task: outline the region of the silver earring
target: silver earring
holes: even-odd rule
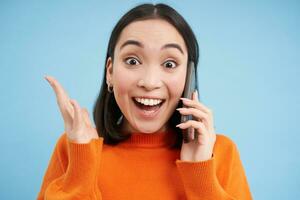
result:
[[[123,113],[118,120],[117,123],[117,125],[120,125],[123,119]]]
[[[113,93],[113,87],[110,83],[108,86],[108,91],[109,93]]]

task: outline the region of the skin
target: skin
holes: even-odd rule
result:
[[[213,155],[213,149],[216,138],[213,122],[213,115],[211,110],[199,102],[197,91],[193,93],[192,99],[181,98],[184,87],[188,54],[186,46],[182,37],[176,29],[166,21],[158,19],[149,19],[147,20],[133,22],[124,28],[116,45],[114,59],[108,58],[106,67],[107,71],[106,81],[108,85],[112,85],[116,101],[124,116],[122,127],[125,132],[137,132],[147,134],[153,134],[158,132],[162,132],[168,129],[168,121],[175,110],[180,99],[187,108],[180,108],[176,110],[185,115],[193,115],[194,119],[177,125],[177,127],[182,129],[193,128],[193,132],[190,136],[190,143],[182,143],[180,159],[184,161],[203,161],[211,159]],[[54,77],[46,76],[46,80],[50,83],[56,95],[58,105],[64,120],[66,134],[71,141],[77,143],[88,143],[93,139],[99,138],[96,130],[92,125],[87,109],[80,107],[76,100],[70,99],[61,85]],[[138,117],[132,98],[138,96],[154,96],[164,99],[165,101],[158,116],[150,120],[145,119]],[[120,48],[124,42],[130,40],[134,40],[139,42],[143,47],[131,44]],[[182,52],[176,48],[173,47],[161,49],[161,47],[168,43],[174,43],[181,47]],[[194,133],[199,137],[193,137]]]
[[[54,91],[56,96],[58,106],[64,121],[65,132],[68,138],[71,142],[83,144],[88,143],[93,139],[99,138],[96,129],[92,125],[91,121],[89,117],[89,114],[86,108],[81,108],[77,101],[73,99],[70,99],[67,93],[60,83],[52,76],[45,76],[46,81],[47,80]]]
[[[187,69],[187,51],[184,40],[176,29],[166,21],[160,20],[146,20],[142,21],[133,22],[123,29],[118,42],[115,47],[113,63],[110,57],[107,61],[107,82],[113,86],[114,94],[116,101],[124,116],[123,130],[127,132],[137,132],[149,134],[166,130],[167,128],[167,122],[175,110],[184,89],[185,78]],[[165,100],[165,101],[158,116],[150,120],[139,116],[136,111],[136,107],[132,99],[132,97],[151,96],[158,97]],[[169,43],[177,43],[181,48],[183,52],[173,47],[161,49],[164,45]],[[134,40],[141,43],[143,47],[131,44],[120,48],[127,40]],[[151,26],[151,32],[148,31]]]

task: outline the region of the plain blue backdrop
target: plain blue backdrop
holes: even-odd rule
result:
[[[188,22],[194,30],[200,45],[199,90],[202,102],[214,112],[216,131],[232,138],[238,146],[254,199],[271,200],[300,199],[300,161],[299,156],[300,134],[299,127],[300,97],[299,93],[300,57],[300,5],[299,1],[283,1],[161,1],[174,7]],[[55,144],[63,130],[63,121],[57,106],[54,93],[43,77],[47,74],[56,77],[66,89],[71,98],[75,99],[92,114],[92,108],[99,91],[103,75],[104,62],[109,36],[114,25],[125,12],[143,1],[7,1],[1,0],[0,5],[0,81],[1,95],[0,102],[2,106],[0,114],[1,128],[1,168],[0,199],[35,199],[40,188],[42,180]]]

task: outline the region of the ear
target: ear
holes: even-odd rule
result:
[[[107,60],[106,65],[106,82],[109,86],[109,82],[111,84],[113,84],[113,63],[111,58],[110,56]]]

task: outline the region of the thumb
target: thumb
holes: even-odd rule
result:
[[[72,105],[74,109],[74,114],[73,125],[73,129],[79,129],[81,126],[82,120],[83,118],[80,106],[79,105],[76,100],[72,99],[71,101],[70,99],[70,102]]]
[[[194,97],[191,99],[199,101],[198,94],[198,92],[196,88],[195,91],[194,91],[192,96]]]

